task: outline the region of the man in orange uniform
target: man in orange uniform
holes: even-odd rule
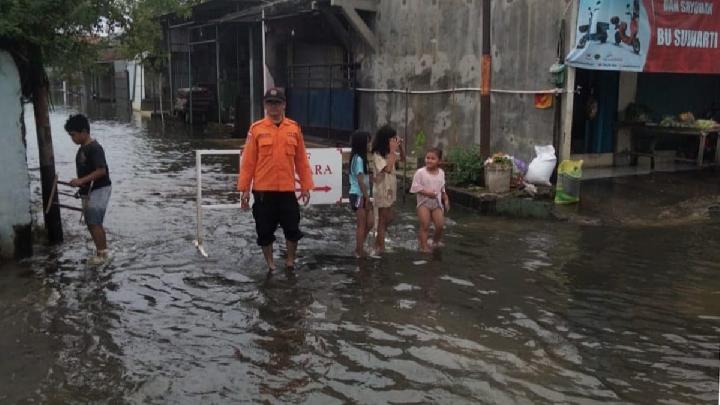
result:
[[[287,247],[286,267],[290,270],[294,269],[295,256],[298,242],[304,235],[299,228],[300,215],[298,201],[295,194],[297,187],[301,192],[301,197],[305,205],[309,203],[310,191],[313,187],[312,175],[300,127],[296,122],[285,117],[285,96],[282,89],[272,88],[267,91],[264,97],[265,118],[251,125],[243,152],[237,188],[242,192],[241,203],[244,210],[249,208],[250,189],[252,190],[254,201],[252,212],[256,224],[257,242],[261,247],[270,272],[274,271],[273,250],[274,234],[279,224],[282,228],[285,236]],[[299,179],[299,188],[296,184],[296,172]]]

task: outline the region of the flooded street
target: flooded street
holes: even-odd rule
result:
[[[456,208],[449,214],[446,247],[430,257],[415,252],[415,216],[411,197],[400,210],[400,220],[390,229],[392,251],[381,259],[359,262],[352,258],[354,219],[348,207],[311,207],[304,210],[297,273],[267,277],[250,212],[212,211],[205,215],[206,259],[192,245],[195,229],[195,150],[215,146],[198,135],[191,136],[180,128],[160,131],[156,123],[95,118],[90,132],[105,148],[114,188],[106,221],[112,261],[98,271],[84,266],[93,245],[76,212],[62,211],[66,243],[50,249],[37,244],[35,258],[0,268],[0,403],[257,403],[583,403],[708,403],[717,399],[720,343],[720,225],[639,228],[584,226],[566,223],[482,217]],[[232,197],[237,159],[208,157],[204,167],[207,201],[228,202]],[[75,177],[75,147],[61,127],[70,111],[59,109],[51,115],[57,170],[62,181]],[[28,149],[36,222],[41,222],[38,159],[34,128],[28,123]],[[77,205],[71,198],[61,197],[63,203]]]

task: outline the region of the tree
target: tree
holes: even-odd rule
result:
[[[130,3],[126,0],[3,0],[0,4],[0,41],[10,45],[9,50],[23,61],[44,66],[53,66],[67,72],[78,72],[80,66],[86,66],[95,60],[96,51],[105,38],[121,31],[128,21],[126,17]],[[39,54],[30,55],[33,51]]]
[[[130,59],[137,59],[144,65],[157,72],[163,68],[163,62],[167,57],[168,49],[163,46],[164,42],[162,26],[159,17],[169,15],[188,16],[191,10],[191,6],[200,2],[199,0],[138,0],[132,4],[129,9],[127,29],[120,38],[122,51]]]
[[[124,26],[128,8],[124,0],[1,0],[0,5],[0,48],[9,51],[15,60],[21,75],[23,96],[33,100],[39,150],[43,202],[52,204],[49,210],[44,210],[45,225],[50,243],[61,242],[63,238],[59,207],[56,192],[53,201],[49,201],[55,178],[55,169],[48,109],[48,92],[49,86],[45,66],[51,64],[62,70],[80,70],[95,58],[94,48],[103,38]]]

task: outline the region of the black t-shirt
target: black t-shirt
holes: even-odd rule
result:
[[[81,146],[78,150],[76,157],[76,161],[77,177],[80,178],[86,176],[99,168],[105,167],[106,171],[106,175],[101,178],[95,180],[92,185],[93,190],[111,185],[108,166],[105,158],[105,154],[101,145],[95,139],[88,144]],[[80,194],[86,195],[89,191],[90,183],[80,188]]]

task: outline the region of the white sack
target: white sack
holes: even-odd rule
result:
[[[546,146],[535,146],[536,156],[529,165],[528,170],[525,176],[525,181],[532,184],[544,185],[551,186],[550,179],[555,168],[557,161],[555,154],[555,149],[551,144]]]

